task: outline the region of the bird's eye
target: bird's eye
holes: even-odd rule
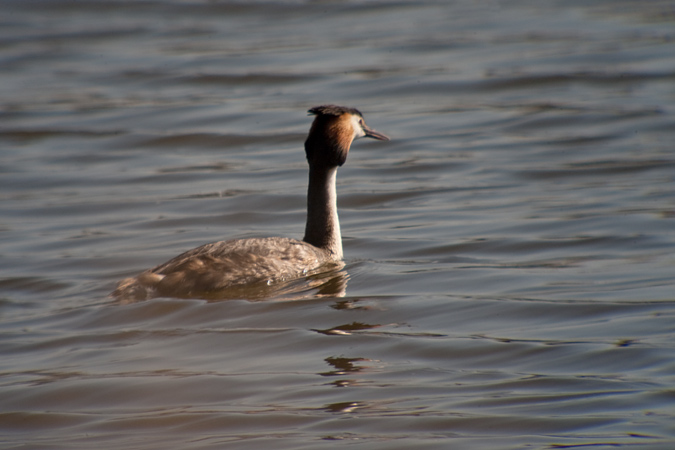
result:
[[[363,119],[359,119],[359,124],[362,126],[366,125],[365,124]]]

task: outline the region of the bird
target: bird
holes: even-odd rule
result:
[[[110,296],[128,302],[160,297],[187,298],[215,298],[228,291],[239,292],[248,285],[257,283],[272,284],[276,281],[298,278],[317,271],[323,267],[330,267],[343,262],[343,250],[337,209],[336,176],[338,168],[344,164],[353,141],[363,137],[383,141],[390,141],[389,137],[367,126],[361,112],[354,108],[329,104],[314,107],[308,110],[308,115],[315,116],[304,145],[306,157],[309,167],[309,178],[307,194],[307,216],[304,236],[302,240],[280,237],[234,239],[209,243],[185,252],[156,267],[147,270],[134,277],[121,280]]]

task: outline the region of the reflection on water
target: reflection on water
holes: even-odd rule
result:
[[[214,301],[241,299],[252,301],[268,300],[279,301],[286,301],[325,297],[336,298],[345,296],[349,276],[344,267],[344,263],[340,261],[336,263],[331,263],[309,272],[302,276],[291,279],[264,280],[251,283],[232,286],[221,290],[195,292],[190,295],[172,295],[176,298],[190,298]],[[148,300],[144,295],[140,298],[128,295],[119,295],[117,290],[110,294],[119,304],[126,304]],[[123,287],[124,280],[119,284]]]
[[[330,335],[349,335],[355,332],[363,330],[371,330],[380,326],[381,325],[377,325],[355,322],[349,324],[339,325],[326,330],[313,330],[320,333]]]
[[[214,294],[205,299],[213,301],[239,298],[254,301],[266,300],[279,301],[286,301],[321,298],[325,297],[332,298],[344,297],[346,294],[349,275],[343,268],[345,264],[341,262],[328,269],[324,267],[302,277],[286,281],[266,282],[243,286],[233,289],[228,289]]]
[[[675,179],[673,87],[675,63],[672,1],[600,0],[592,3],[518,0],[509,2],[232,2],[228,1],[82,2],[8,0],[3,3],[0,67],[0,447],[30,449],[187,449],[334,448],[337,440],[362,449],[542,449],[583,447],[669,450],[675,446],[673,387],[674,361]],[[356,106],[395,139],[385,148],[364,141],[353,149],[337,181],[346,266],[308,276],[203,300],[162,298],[122,304],[106,297],[117,281],[205,242],[272,235],[298,237],[305,219],[306,164],[302,146],[307,130],[306,109],[322,102]]]
[[[361,358],[328,357],[324,360],[336,369],[334,370],[320,374],[323,376],[341,376],[350,373],[356,373],[366,369],[366,367],[360,365],[360,363],[369,361],[367,359]],[[340,388],[344,386],[344,384],[340,384]]]

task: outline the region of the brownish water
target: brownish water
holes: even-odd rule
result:
[[[671,450],[675,443],[675,4],[665,1],[301,2],[4,0],[0,20],[0,449],[320,449],[556,449],[567,448]],[[155,300],[120,306],[106,297],[117,281],[200,244],[225,238],[303,235],[306,170],[302,145],[311,120],[304,111],[323,102],[359,107],[371,126],[393,137],[390,143],[357,141],[337,180],[346,260],[345,272],[301,288],[301,296],[283,295],[259,301]]]

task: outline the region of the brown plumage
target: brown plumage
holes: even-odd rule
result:
[[[367,127],[360,112],[356,109],[330,105],[313,107],[307,112],[316,116],[304,146],[309,166],[308,211],[305,235],[302,241],[280,237],[243,239],[217,242],[204,245],[188,251],[135,277],[122,280],[111,295],[125,301],[135,301],[154,297],[209,298],[226,295],[227,291],[249,285],[287,280],[315,272],[323,267],[332,268],[342,260],[342,246],[336,202],[335,179],[337,168],[345,162],[353,139],[368,137],[380,140],[390,140],[386,136]]]

